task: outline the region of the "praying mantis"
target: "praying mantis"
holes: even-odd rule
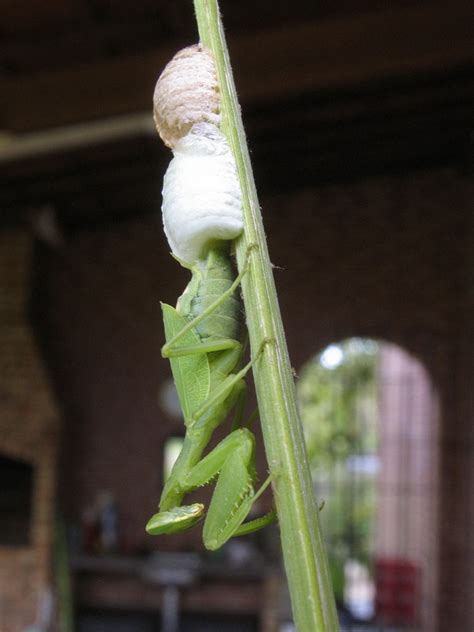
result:
[[[150,535],[180,533],[204,519],[203,540],[206,548],[214,550],[222,546],[229,538],[261,529],[275,518],[274,512],[245,523],[252,506],[270,484],[269,477],[256,492],[255,438],[251,431],[241,425],[245,392],[244,378],[266,345],[243,367],[242,306],[237,291],[256,245],[248,247],[246,261],[240,273],[236,276],[231,257],[231,244],[243,231],[242,194],[234,157],[226,137],[220,129],[220,93],[212,53],[199,44],[179,51],[159,76],[154,95],[154,117],[161,139],[173,150],[173,157],[164,176],[162,209],[164,230],[173,255],[193,276],[174,307],[162,303],[166,343],[162,349],[162,357],[169,358],[186,428],[183,446],[161,494],[159,510],[145,526]],[[184,496],[218,478],[207,512],[202,503],[183,504]],[[235,406],[236,411],[232,432],[213,449],[203,456],[216,428],[222,424]]]
[[[181,505],[185,495],[217,477],[217,483],[204,521],[203,540],[206,549],[217,550],[232,536],[243,535],[262,528],[274,520],[274,511],[258,519],[243,523],[253,505],[270,483],[270,477],[255,491],[256,472],[255,465],[255,437],[248,428],[239,427],[241,414],[236,414],[233,431],[202,459],[203,454],[215,429],[223,422],[234,407],[241,411],[245,388],[244,377],[256,359],[251,360],[243,368],[238,369],[243,353],[241,337],[241,304],[235,292],[248,265],[235,279],[228,242],[221,241],[214,244],[209,250],[205,259],[199,260],[190,267],[192,278],[175,307],[162,303],[166,342],[162,350],[162,356],[169,358],[185,422],[186,432],[182,449],[162,492],[158,514],[153,515],[146,526],[147,533],[153,535],[178,533],[192,527],[205,516],[205,506],[201,503]],[[252,251],[251,246],[248,251],[247,263]]]

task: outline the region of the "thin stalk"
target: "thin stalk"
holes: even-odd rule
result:
[[[245,265],[249,248],[253,248],[248,271],[242,279],[242,290],[252,355],[256,355],[265,340],[264,349],[254,367],[254,377],[267,458],[270,470],[279,522],[284,560],[296,626],[300,632],[338,631],[338,625],[333,592],[323,545],[302,428],[297,409],[293,379],[267,245],[243,126],[217,1],[213,0],[193,0],[202,44],[212,50],[215,57],[221,94],[222,128],[228,139],[236,160],[243,195],[244,217],[244,234],[236,241],[236,251],[239,270]]]

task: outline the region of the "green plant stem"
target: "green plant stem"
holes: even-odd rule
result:
[[[242,279],[242,290],[252,355],[256,354],[264,341],[268,341],[254,368],[254,377],[267,458],[270,470],[280,528],[283,553],[295,622],[299,632],[334,631],[339,630],[332,587],[325,554],[306,453],[302,428],[297,409],[293,379],[267,245],[243,126],[217,1],[213,0],[194,0],[200,39],[203,45],[211,49],[215,57],[221,94],[222,128],[228,139],[236,160],[243,195],[244,217],[244,234],[236,241],[236,251],[239,270],[244,266],[249,245],[257,244],[250,258],[249,272]]]

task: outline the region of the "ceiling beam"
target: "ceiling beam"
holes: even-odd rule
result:
[[[229,34],[229,44],[238,90],[243,103],[265,102],[297,95],[340,89],[358,84],[446,69],[472,61],[474,54],[472,31],[473,6],[471,0],[453,0],[448,4],[438,1],[386,9],[354,16],[333,17],[300,24],[274,27],[248,33]],[[2,81],[3,102],[0,107],[0,130],[18,133],[151,109],[151,98],[157,75],[175,52],[168,46],[136,55],[90,63],[28,76],[24,75]]]

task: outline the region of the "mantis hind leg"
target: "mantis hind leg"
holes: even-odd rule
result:
[[[224,338],[220,339],[211,339],[207,341],[201,341],[195,344],[186,346],[173,346],[166,349],[167,345],[162,348],[162,356],[169,358],[180,357],[195,354],[203,354],[234,349],[241,347],[241,343],[239,341],[229,338]],[[186,334],[188,330],[184,331],[184,328],[178,335],[180,336]]]

